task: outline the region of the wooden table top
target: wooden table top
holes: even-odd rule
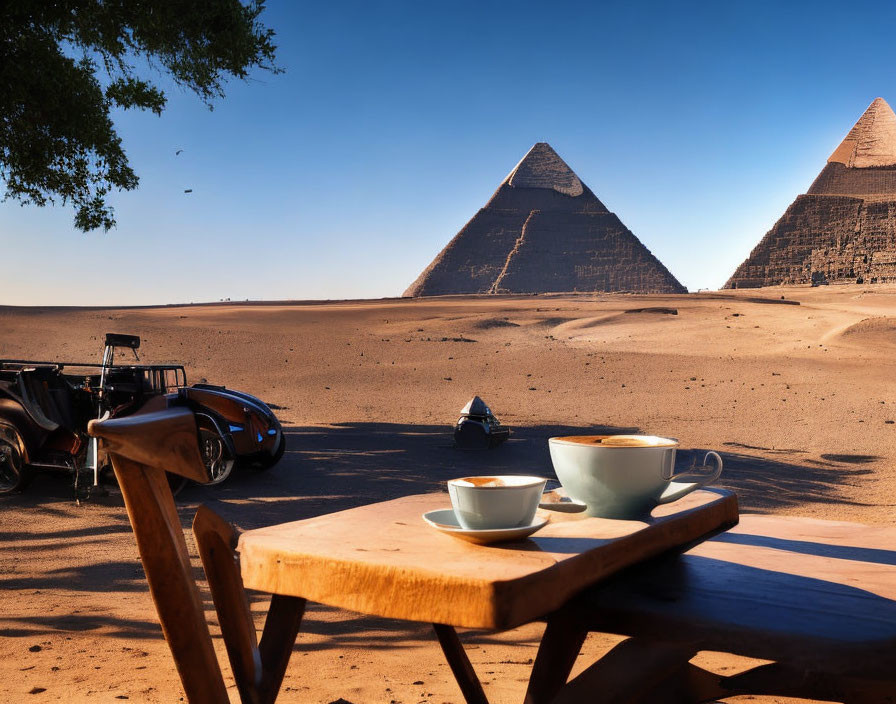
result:
[[[415,495],[294,522],[248,531],[240,536],[238,549],[243,580],[246,588],[306,598],[324,604],[379,616],[475,628],[506,629],[535,620],[559,608],[576,592],[628,566],[736,524],[738,517],[736,496],[729,491],[699,490],[674,503],[657,507],[647,520],[612,520],[550,511],[551,523],[527,539],[487,546],[474,545],[439,532],[422,521],[423,512],[451,506],[447,493]]]
[[[583,595],[581,611],[605,632],[698,643],[700,650],[719,650],[758,658],[799,663],[828,672],[844,670],[891,678],[896,670],[896,526],[861,524],[772,515],[742,515],[738,526],[696,546],[681,557],[660,560],[638,568]]]

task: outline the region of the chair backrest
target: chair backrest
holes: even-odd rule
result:
[[[241,700],[246,704],[272,704],[277,697],[302,620],[306,602],[303,598],[276,594],[272,596],[259,645],[253,619],[239,569],[238,555],[234,552],[239,538],[233,527],[205,506],[201,506],[194,519],[193,530],[215,606],[222,634]]]
[[[171,650],[188,700],[193,704],[222,704],[229,701],[221,670],[216,657],[197,586],[193,578],[184,535],[165,473],[171,472],[199,482],[207,482],[210,478],[199,454],[197,428],[194,414],[187,408],[168,408],[157,412],[141,413],[122,418],[90,421],[88,434],[102,440],[111,459],[123,496],[149,586],[165,636]]]
[[[258,702],[256,694],[262,685],[263,671],[254,622],[248,601],[236,563],[234,550],[237,542],[237,534],[231,525],[205,506],[200,506],[194,519],[192,528],[209,584],[235,680],[243,702]]]

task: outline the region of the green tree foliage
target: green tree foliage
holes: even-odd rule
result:
[[[196,93],[209,107],[221,96],[228,78],[245,79],[253,67],[276,72],[273,32],[259,22],[265,0],[244,4],[235,0],[0,0],[0,175],[6,186],[5,198],[41,205],[58,201],[76,206],[75,226],[84,231],[115,226],[113,211],[104,198],[113,189],[133,190],[138,184],[109,114],[116,107],[149,110],[160,115],[166,104],[165,93],[139,72],[171,76],[176,84]]]

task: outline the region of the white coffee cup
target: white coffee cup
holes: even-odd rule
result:
[[[448,490],[455,515],[462,528],[470,530],[497,529],[525,526],[532,523],[547,480],[541,477],[527,476],[503,475],[499,476],[473,476],[455,479],[448,481]]]
[[[588,515],[612,518],[635,518],[643,516],[658,505],[672,502],[716,480],[722,472],[722,458],[715,452],[707,452],[704,458],[704,467],[711,458],[715,464],[705,475],[674,475],[675,454],[679,444],[675,439],[642,435],[598,435],[549,438],[551,460],[558,478],[570,497],[585,504]]]

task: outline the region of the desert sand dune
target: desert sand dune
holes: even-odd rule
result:
[[[140,357],[149,362],[182,362],[192,382],[204,378],[255,394],[272,404],[287,427],[288,451],[279,466],[264,474],[243,473],[218,489],[189,488],[180,501],[185,527],[202,501],[244,528],[301,518],[407,494],[440,490],[445,479],[472,472],[551,473],[547,437],[594,432],[651,432],[680,438],[684,447],[720,450],[726,462],[721,485],[738,491],[743,509],[877,523],[894,521],[896,422],[895,286],[831,286],[657,296],[616,295],[469,297],[318,303],[225,304],[131,309],[0,308],[0,357],[98,361],[104,332],[134,332],[144,339]],[[65,478],[41,474],[25,494],[0,499],[0,580],[4,597],[0,631],[0,701],[178,701],[179,684],[151,605],[119,494],[75,505]],[[296,648],[282,702],[457,702],[461,699],[427,627],[368,618],[315,606]],[[541,627],[536,624],[504,635],[468,634],[470,654],[494,702],[519,702]],[[489,453],[467,453],[452,448],[451,425],[471,395],[480,394],[514,433],[508,443]],[[612,644],[613,639],[593,635],[582,662]],[[706,661],[716,668],[736,668],[737,660],[714,656]]]
[[[882,350],[896,346],[896,317],[876,317],[874,318],[867,318],[851,325],[837,334],[842,342],[866,348],[871,347]]]

